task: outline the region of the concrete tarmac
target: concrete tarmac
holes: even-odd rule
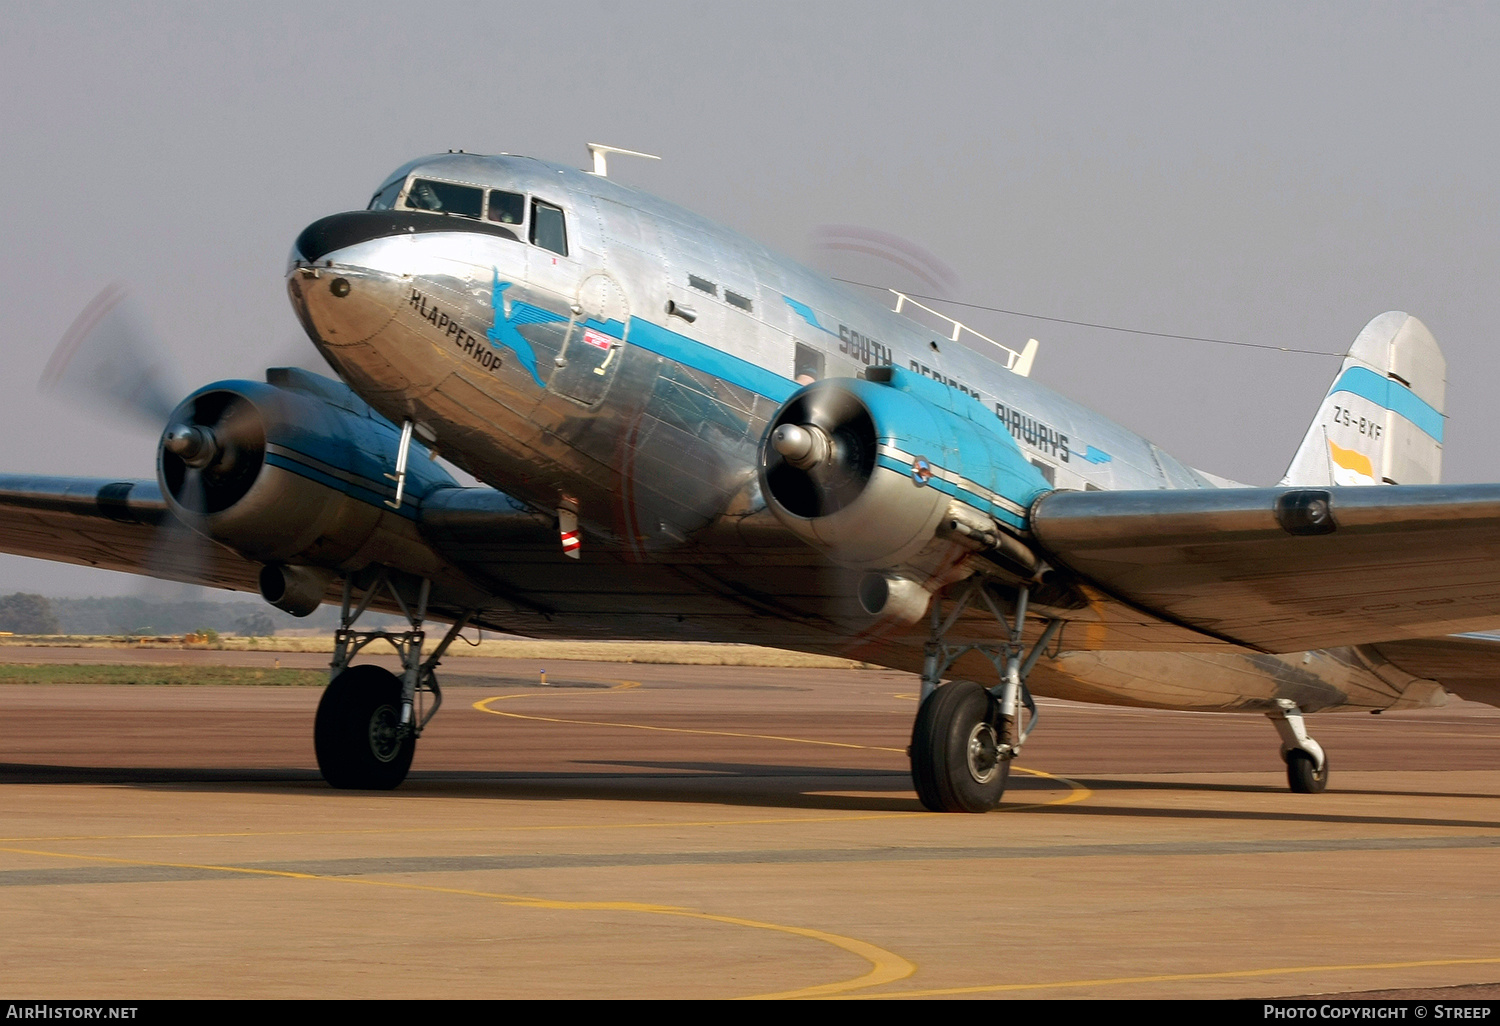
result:
[[[1310,730],[1331,753],[1331,790],[1319,796],[1287,792],[1274,729],[1262,716],[1211,716],[1043,703],[1041,723],[1014,771],[1003,810],[986,816],[930,815],[914,799],[905,756],[917,682],[885,671],[689,667],[571,662],[541,667],[506,659],[451,659],[445,666],[445,704],[420,742],[410,780],[394,793],[333,792],[318,777],[310,738],[318,688],[0,685],[0,994],[17,998],[300,997],[1208,997],[1258,998],[1457,987],[1471,1000],[1500,977],[1500,710],[1463,703],[1428,712],[1310,716]],[[324,655],[1,649],[5,661],[117,662],[127,658],[319,666]]]

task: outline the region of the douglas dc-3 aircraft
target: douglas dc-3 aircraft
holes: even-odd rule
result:
[[[405,778],[417,739],[442,701],[434,667],[465,624],[539,637],[729,640],[853,657],[922,676],[910,755],[917,794],[930,810],[983,812],[999,804],[1013,759],[1036,720],[1032,694],[1124,706],[1265,712],[1278,730],[1292,790],[1322,791],[1329,759],[1303,725],[1308,711],[1402,709],[1440,704],[1449,692],[1500,705],[1492,642],[1462,634],[1500,626],[1500,485],[1439,486],[1446,364],[1429,330],[1407,313],[1382,313],[1360,331],[1278,487],[1248,488],[1187,467],[1148,441],[1029,380],[1036,344],[1007,350],[897,293],[893,310],[859,296],[733,232],[607,177],[608,147],[595,146],[591,173],[523,157],[452,153],[417,159],[384,179],[366,209],[322,217],[296,238],[285,278],[297,318],[341,380],[276,368],[262,381],[219,381],[192,392],[167,417],[154,481],[0,477],[0,550],[251,592],[294,614],[341,602],[332,674],[314,723],[319,768],[335,788],[393,788]],[[382,637],[400,651],[402,675],[351,660]],[[106,294],[74,325],[61,356],[111,315]],[[359,626],[368,608],[404,614],[410,629],[386,633]],[[485,484],[463,488],[428,455],[438,453]],[[453,625],[435,647],[423,635],[427,618]]]

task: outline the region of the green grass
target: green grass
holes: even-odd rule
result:
[[[162,665],[0,664],[0,684],[168,685],[172,686],[207,685],[309,686],[321,687],[328,682],[328,671],[312,669]]]

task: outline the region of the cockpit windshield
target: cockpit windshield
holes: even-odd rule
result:
[[[370,201],[368,210],[409,210],[488,221],[497,226],[505,226],[505,230],[489,232],[510,239],[527,239],[533,244],[563,256],[568,255],[566,215],[561,207],[522,193],[424,177],[419,174],[411,174],[384,183]]]
[[[389,210],[393,208],[400,193],[405,184],[405,178],[398,178],[383,185],[372,198],[367,209],[372,210]]]
[[[421,178],[413,179],[406,197],[406,206],[410,209],[442,213],[478,219],[482,216],[484,195],[484,190],[475,187]]]

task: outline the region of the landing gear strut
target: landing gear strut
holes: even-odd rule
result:
[[[934,601],[931,614],[931,638],[926,644],[920,706],[914,726],[910,753],[914,786],[923,805],[932,811],[985,812],[997,807],[1004,792],[1011,762],[1039,720],[1036,705],[1024,681],[1064,622],[1049,618],[1042,635],[1027,653],[1023,639],[1030,588],[1020,586],[1008,618],[980,579],[971,577],[954,595],[954,607],[944,619],[941,600]],[[999,645],[986,642],[950,645],[945,637],[977,596],[1005,629],[1006,643]],[[1001,681],[991,690],[963,679],[939,686],[945,674],[958,659],[972,651],[982,652],[993,664]],[[1023,728],[1019,709],[1023,707],[1030,713]]]
[[[1282,757],[1286,764],[1289,789],[1297,793],[1320,793],[1326,789],[1329,772],[1328,759],[1321,746],[1307,734],[1300,708],[1291,700],[1281,699],[1276,702],[1279,711],[1266,713],[1282,737]]]
[[[424,621],[431,582],[422,578],[414,606],[407,603],[389,570],[383,568],[355,606],[353,582],[346,577],[330,677],[315,718],[315,749],[321,774],[333,788],[392,790],[404,781],[413,758],[416,740],[441,705],[442,697],[435,673],[438,662],[472,615],[468,613],[456,620],[430,656],[423,662]],[[354,624],[383,589],[391,596],[408,621],[408,631],[358,630]],[[351,659],[376,639],[389,643],[400,655],[404,670],[400,676],[370,664],[350,666]],[[424,711],[424,696],[431,696],[432,706]]]

